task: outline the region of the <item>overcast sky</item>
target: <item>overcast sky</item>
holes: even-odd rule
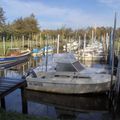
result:
[[[54,29],[61,28],[61,26],[65,25],[66,27],[70,27],[74,29],[76,29],[89,26],[113,26],[114,13],[117,12],[118,16],[118,20],[119,22],[120,1],[120,0],[0,0],[0,6],[4,9],[7,22],[11,22],[16,19],[22,16],[23,17],[29,16],[32,12],[35,15],[38,21],[38,22],[42,29],[46,29],[46,28],[50,29]],[[120,23],[118,22],[117,23],[118,28],[120,25]]]

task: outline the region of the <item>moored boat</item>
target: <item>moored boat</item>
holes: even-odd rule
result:
[[[8,52],[5,56],[1,56],[0,59],[0,68],[8,65],[13,63],[18,62],[25,60],[26,60],[30,57],[31,51],[29,50],[24,50],[22,51],[18,48],[12,48],[11,50],[10,48]]]
[[[38,73],[36,78],[32,77],[31,76],[27,77],[28,89],[38,90],[40,91],[49,92],[65,94],[80,94],[91,93],[95,93],[104,92],[110,90],[110,78],[111,76],[107,74],[96,74],[88,75],[80,74],[73,72],[65,73],[67,72],[41,72],[39,73]]]
[[[81,65],[79,61],[74,61],[74,59],[69,57],[72,57],[72,55],[68,57],[70,59],[63,59],[62,57],[60,61],[60,58],[58,62],[55,67],[54,72],[52,68],[51,71],[47,71],[47,72],[39,70],[38,71],[34,70],[32,71],[36,74],[33,75],[31,74],[26,78],[27,82],[27,88],[29,89],[41,91],[48,92],[66,94],[81,94],[94,93],[98,93],[105,92],[110,90],[111,76],[110,74],[105,71],[105,69],[97,68],[87,68],[82,65]],[[66,70],[66,66],[65,64],[69,65],[71,61],[71,65],[70,68]],[[70,69],[73,67],[75,69]],[[115,76],[114,79],[113,81],[115,81]],[[57,70],[56,68],[60,68],[58,69]],[[62,71],[61,69],[62,66]]]

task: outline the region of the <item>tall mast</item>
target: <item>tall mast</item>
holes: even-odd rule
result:
[[[113,77],[114,71],[114,53],[115,55],[114,50],[114,44],[116,36],[116,31],[115,33],[116,29],[116,12],[115,14],[114,23],[113,36],[113,40],[112,44],[113,42],[112,51],[112,60],[111,73],[111,84],[110,85],[112,86],[110,86],[112,90]]]
[[[57,55],[59,52],[59,41],[60,35],[58,33],[57,45]]]

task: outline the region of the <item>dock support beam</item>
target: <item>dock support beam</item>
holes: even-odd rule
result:
[[[0,101],[1,103],[1,108],[6,109],[5,100],[5,98],[3,96]]]
[[[21,92],[22,104],[22,112],[23,114],[27,114],[28,113],[28,109],[26,108],[28,108],[26,95],[25,87],[23,87],[21,88]]]

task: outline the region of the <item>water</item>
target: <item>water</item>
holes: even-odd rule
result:
[[[53,119],[66,120],[115,120],[115,118],[113,118],[113,112],[110,112],[109,109],[109,102],[107,97],[104,93],[104,95],[93,95],[95,94],[87,95],[71,95],[53,94],[40,92],[30,91],[27,90],[28,110],[28,114],[40,116],[47,116]],[[30,67],[34,68],[40,64],[41,60],[40,58],[32,58],[27,62],[12,68],[5,70],[4,71],[4,75],[8,77],[16,78],[20,78]],[[7,111],[13,111],[20,112],[22,111],[21,104],[21,97],[20,90],[17,90],[6,96],[5,101],[6,99],[6,105]],[[102,67],[104,66],[103,64],[93,63],[91,65],[94,67]],[[120,120],[120,118],[118,115],[116,119],[116,120]],[[86,63],[87,66],[90,66],[90,64]]]

